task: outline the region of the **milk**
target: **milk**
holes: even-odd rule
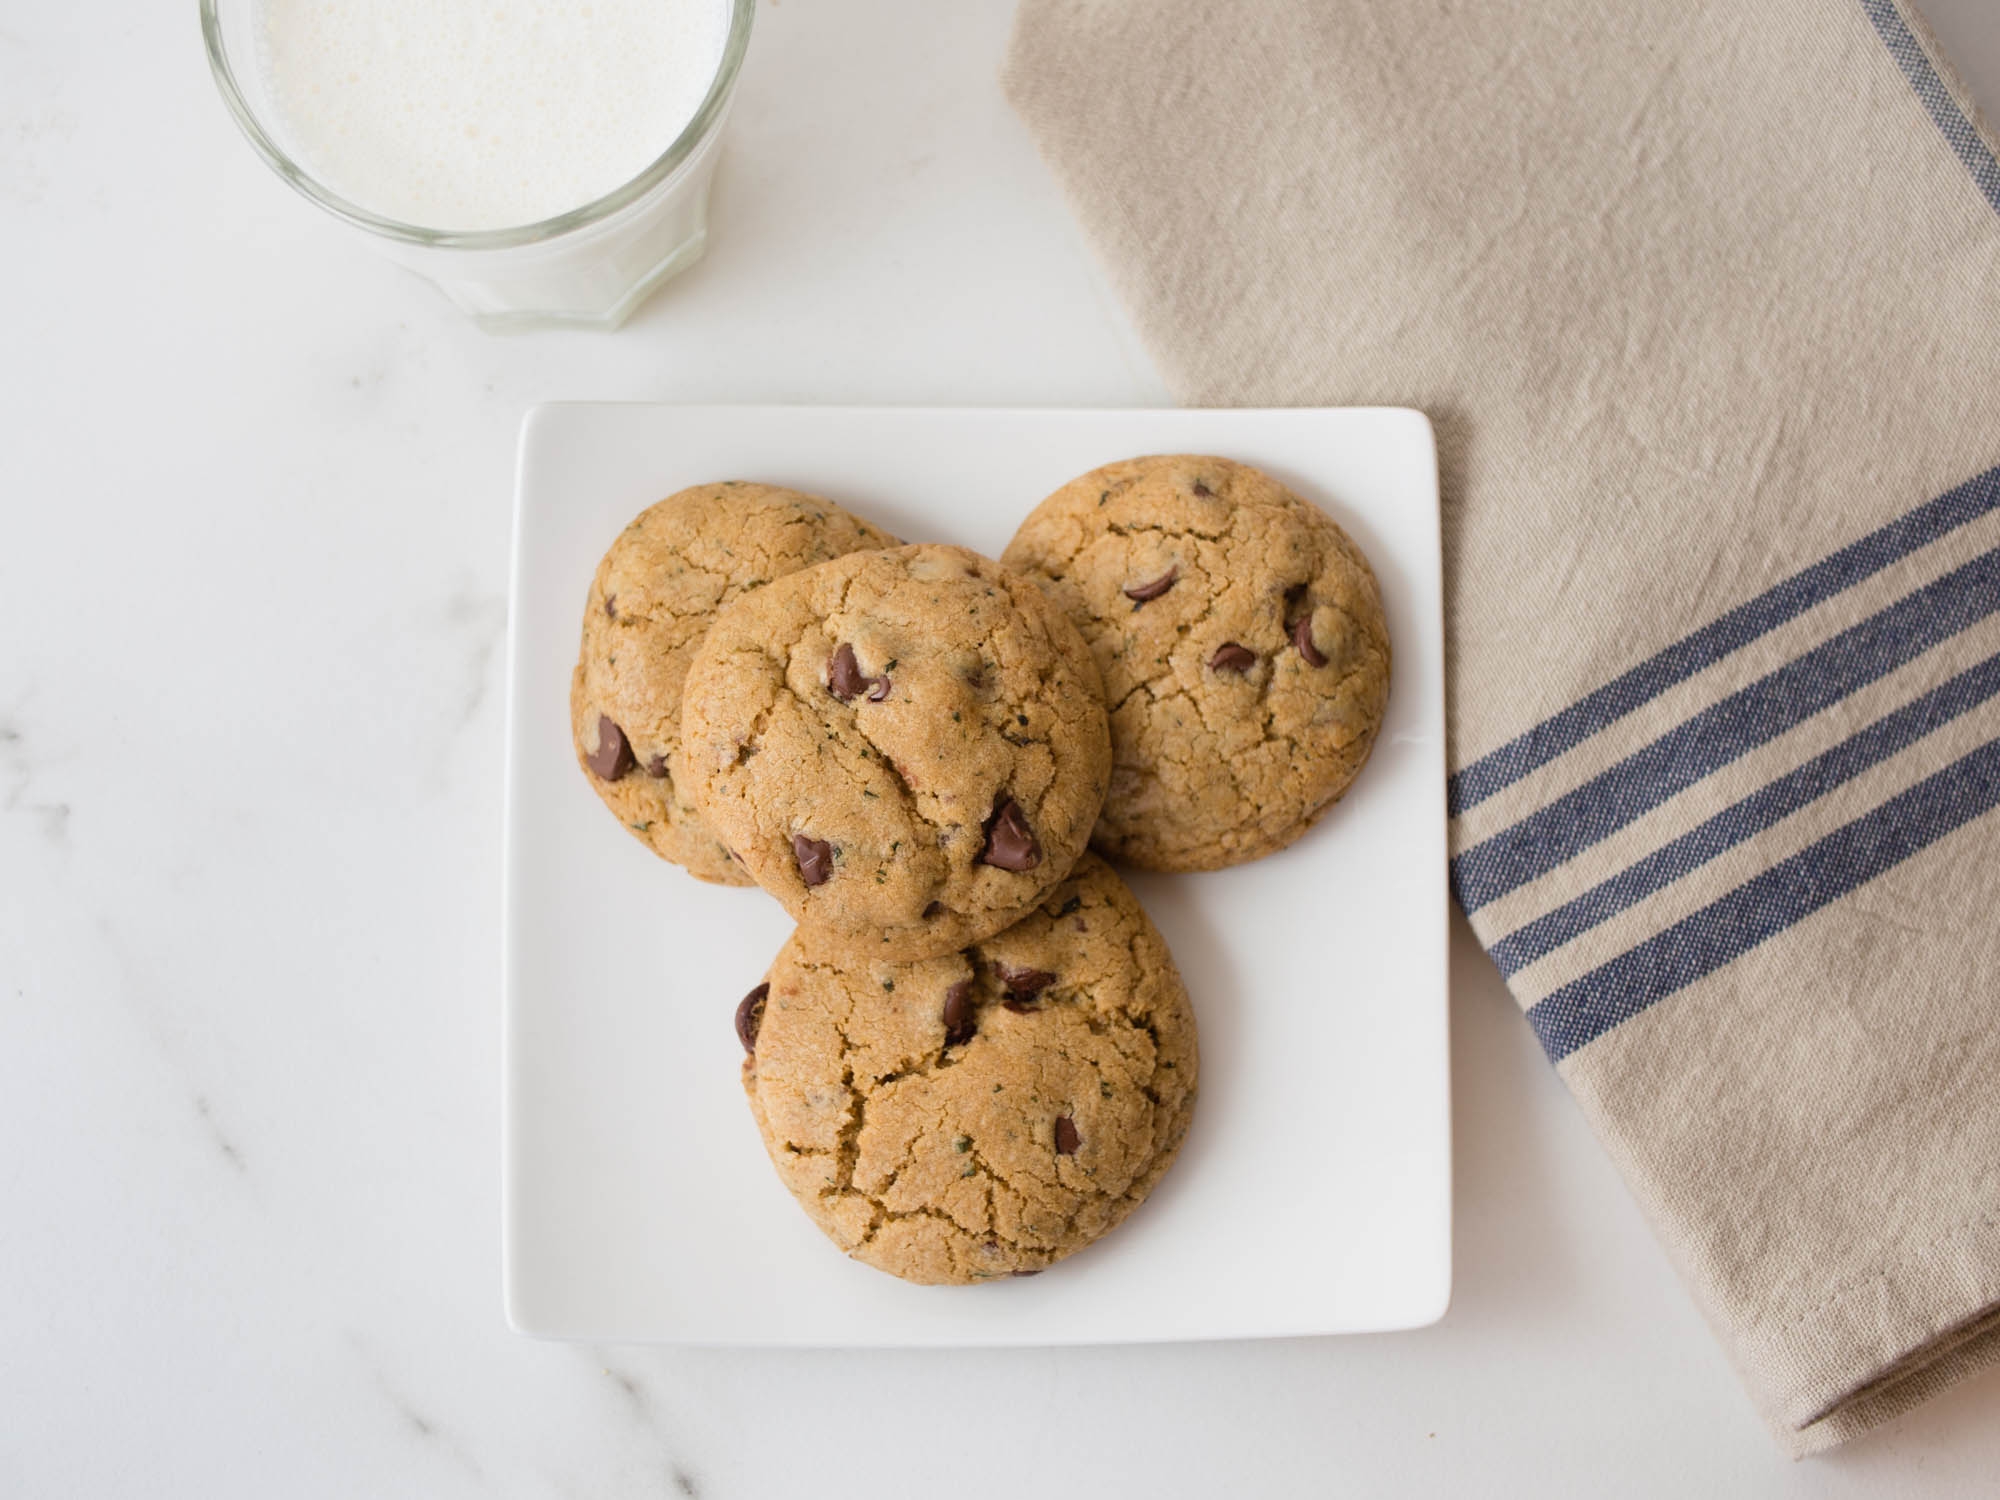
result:
[[[727,0],[258,0],[258,71],[287,149],[307,172],[342,197],[380,216],[435,230],[474,230],[524,226],[584,205],[633,179],[672,144],[699,107],[718,71],[729,24]]]

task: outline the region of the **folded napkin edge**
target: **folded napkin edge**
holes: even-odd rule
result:
[[[1822,1453],[1879,1428],[2000,1362],[2000,1305],[1996,1305],[1952,1332],[1922,1348],[1868,1386],[1860,1388],[1805,1425],[1797,1427],[1774,1426],[1775,1436],[1791,1458],[1800,1459]]]
[[[1807,1456],[1883,1423],[2000,1359],[2000,1203],[1996,1203],[1840,1286],[1803,1310],[1763,1331],[1746,1331],[1742,1352],[1772,1378],[1760,1383],[1778,1397],[1768,1409],[1771,1425],[1795,1457]],[[1845,1371],[1838,1383],[1813,1378],[1809,1371]]]
[[[1916,5],[1907,0],[1859,0],[1862,8],[1928,114],[1996,212],[2000,211],[2000,139],[1946,55],[1936,35]]]

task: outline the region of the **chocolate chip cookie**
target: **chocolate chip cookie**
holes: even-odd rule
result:
[[[894,546],[896,539],[823,499],[776,486],[728,481],[685,489],[641,512],[615,540],[597,568],[586,603],[579,660],[572,677],[570,708],[575,752],[595,792],[628,829],[657,853],[706,881],[737,885],[753,883],[698,816],[686,794],[678,761],[682,687],[693,652],[721,606],[784,575],[854,551]]]
[[[1149,870],[1185,871],[1221,868],[1274,852],[1298,838],[1343,794],[1369,755],[1388,701],[1390,648],[1376,580],[1362,552],[1330,518],[1257,469],[1213,456],[1160,456],[1110,463],[1050,494],[1026,519],[1003,555],[1006,563],[1042,581],[1090,642],[1110,704],[1114,759],[1110,791],[1092,843],[1111,858]]]
[[[1008,927],[1066,875],[1086,844],[1106,791],[1110,752],[1102,690],[1089,652],[1074,627],[1034,583],[960,547],[921,545],[846,557],[770,584],[722,609],[688,672],[682,731],[691,794],[704,820],[823,948],[858,948],[880,958],[921,958],[957,949]]]
[[[1128,889],[1102,861],[1087,854],[1024,920],[984,942],[929,960],[899,963],[816,949],[802,929],[786,944],[765,979],[738,1007],[737,1030],[748,1052],[742,1076],[756,1122],[781,1179],[824,1232],[854,1258],[913,1282],[965,1283],[1036,1272],[1104,1235],[1144,1199],[1174,1159],[1193,1115],[1198,1063],[1194,1013],[1167,947]]]

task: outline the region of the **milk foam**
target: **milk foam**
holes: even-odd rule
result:
[[[461,230],[522,226],[579,207],[631,180],[668,147],[694,115],[716,74],[728,30],[728,0],[259,0],[262,76],[290,151],[308,172],[340,195],[377,214],[429,228]]]

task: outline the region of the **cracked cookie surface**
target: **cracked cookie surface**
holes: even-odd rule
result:
[[[1370,753],[1387,704],[1391,652],[1376,580],[1363,554],[1333,520],[1257,469],[1214,456],[1140,457],[1095,469],[1052,493],[1023,521],[1002,560],[1044,583],[1089,642],[1103,679],[1111,718],[1114,760],[1109,793],[1092,845],[1116,861],[1165,872],[1216,869],[1272,853],[1297,839],[1345,792]]]
[[[815,941],[887,958],[919,958],[960,948],[1009,926],[1067,874],[1087,844],[1109,781],[1109,736],[1097,668],[1074,626],[1034,583],[960,547],[920,545],[843,557],[746,595],[720,613],[687,675],[682,728],[690,791],[704,819]]]
[[[720,606],[775,579],[856,550],[895,547],[897,539],[818,497],[775,486],[734,481],[686,488],[643,511],[619,534],[599,564],[586,601],[579,658],[572,677],[570,706],[575,754],[594,790],[628,830],[660,855],[706,881],[737,886],[754,883],[700,818],[687,794],[679,758],[682,689],[691,658]]]
[[[957,953],[901,964],[821,951],[799,932],[788,942],[739,1015],[739,1034],[751,1049],[741,1074],[753,1113],[778,1176],[824,1232],[854,1258],[913,1282],[968,1283],[1039,1270],[1101,1237],[1143,1200],[1173,1161],[1191,1120],[1199,1078],[1194,1012],[1166,945],[1129,890],[1102,861],[1089,855],[1015,927]]]

